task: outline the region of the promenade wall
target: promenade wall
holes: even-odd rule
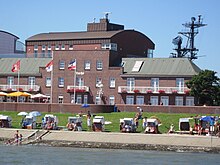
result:
[[[113,112],[114,110],[114,106],[112,105],[100,105],[90,104],[88,108],[83,108],[82,109],[81,104],[61,104],[51,103],[53,104],[47,103],[14,103],[2,102],[4,103],[0,103],[0,111],[18,111],[16,112],[24,111],[28,112],[36,110],[41,112],[56,113],[77,113],[81,112],[86,113],[87,111],[91,111],[93,113],[106,113]],[[184,113],[203,114],[220,114],[220,106],[158,106],[146,105],[142,105],[138,107],[142,108],[144,112],[153,112],[174,113]],[[119,104],[115,106],[117,106],[117,110],[121,112],[136,112],[137,110],[138,105],[129,105]]]

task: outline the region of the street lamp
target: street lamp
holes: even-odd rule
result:
[[[98,95],[98,100],[99,98],[98,104],[101,104],[101,96],[103,93],[103,88],[102,90],[103,86],[103,85],[101,81],[99,81],[97,85],[96,85],[98,89],[97,93]]]

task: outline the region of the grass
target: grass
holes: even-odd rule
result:
[[[149,119],[152,115],[153,116],[157,117],[161,122],[162,125],[158,128],[161,133],[167,133],[168,129],[172,123],[175,127],[175,130],[179,130],[179,118],[182,118],[196,116],[196,114],[188,114],[180,113],[182,114],[172,113],[153,113],[143,112],[143,117],[147,116]],[[120,132],[119,128],[119,124],[120,118],[132,118],[135,116],[135,112],[113,112],[111,113],[103,113],[93,114],[95,115],[104,116],[105,120],[105,121],[109,121],[113,123],[105,126],[105,130],[108,132]],[[12,118],[12,127],[15,128],[20,128],[20,124],[22,117],[23,116],[17,116],[18,112],[8,111],[1,111],[0,114],[5,115],[11,116]],[[68,119],[69,116],[76,116],[76,114],[66,113],[54,113],[52,114],[57,116],[59,121],[58,125],[61,126],[66,126]],[[83,117],[83,130],[87,132],[86,118],[87,117]],[[142,120],[139,120],[139,125],[140,125],[137,130],[139,132],[143,132],[142,127]],[[37,122],[41,122],[42,117],[48,113],[42,113],[42,116],[38,117],[37,118]],[[209,114],[200,114],[201,116],[204,115],[211,115]]]

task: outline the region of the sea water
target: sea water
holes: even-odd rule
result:
[[[124,150],[102,149],[81,148],[59,147],[37,146],[28,145],[22,146],[10,146],[0,145],[0,165],[63,165],[75,165],[73,164],[94,165],[100,164],[107,165],[119,165],[130,164],[135,165],[139,164],[143,164],[168,165],[183,165],[196,164],[203,165],[220,164],[220,154],[201,153],[179,152],[168,152],[154,151],[132,150]]]

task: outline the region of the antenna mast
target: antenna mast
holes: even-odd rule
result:
[[[190,30],[186,31],[187,32],[181,32],[177,33],[187,37],[187,44],[185,48],[183,48],[181,47],[182,41],[182,37],[180,36],[176,36],[178,37],[174,38],[172,43],[175,45],[177,45],[177,48],[173,49],[178,53],[172,53],[172,57],[179,57],[181,58],[186,57],[190,59],[190,60],[197,59],[197,53],[199,50],[194,46],[195,38],[195,37],[198,33],[198,28],[202,27],[207,25],[208,24],[203,24],[202,21],[201,15],[198,16],[198,20],[197,22],[195,17],[193,17],[191,18],[191,22],[189,22],[182,25]]]

